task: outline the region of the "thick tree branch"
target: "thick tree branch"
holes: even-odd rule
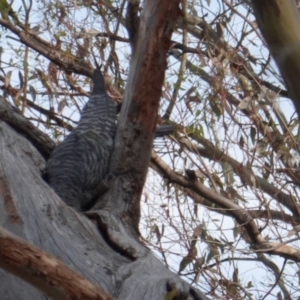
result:
[[[138,0],[129,0],[128,2],[125,22],[129,37],[130,43],[132,49],[132,53],[134,50],[138,34],[139,25],[140,19],[138,13],[139,13],[139,9],[140,1]]]
[[[0,170],[0,226],[16,234],[41,249],[52,255],[85,276],[92,283],[96,286],[100,286],[109,293],[120,299],[164,299],[167,293],[167,283],[171,281],[176,283],[178,290],[190,295],[192,292],[189,284],[183,281],[175,274],[166,269],[164,265],[137,239],[134,246],[143,254],[139,258],[129,259],[116,247],[107,243],[106,237],[101,235],[92,222],[63,204],[51,189],[42,179],[39,172],[39,167],[45,162],[31,144],[3,122],[0,125],[0,147],[1,151]],[[0,268],[1,294],[6,294],[8,299],[19,299],[21,294],[23,299],[41,299],[41,292]],[[128,237],[123,227],[123,219],[118,219],[118,228],[115,223],[106,226],[115,231],[115,237],[128,244]],[[29,261],[21,258],[29,248],[22,249],[17,245],[20,262],[25,264]],[[12,244],[0,240],[0,252],[11,248]],[[63,287],[69,287],[69,282],[70,277],[66,277],[66,282],[62,283]],[[201,292],[196,293],[201,296],[195,299],[208,300]],[[60,274],[56,274],[59,280],[53,283],[59,285],[61,279]],[[31,259],[41,261],[39,256],[35,256]],[[117,232],[120,227],[123,231]],[[113,214],[114,209],[108,213]],[[46,275],[41,273],[42,278]],[[85,296],[80,299],[87,299]]]
[[[287,87],[288,93],[294,103],[299,115],[300,113],[300,87],[299,83],[300,71],[300,59],[299,55],[300,35],[299,29],[300,25],[300,17],[298,9],[294,0],[270,0],[268,1],[252,0],[254,10],[258,24],[268,45],[270,51],[278,66]]]
[[[251,239],[253,243],[259,243],[263,241],[259,231],[253,219],[244,209],[233,202],[211,190],[199,182],[196,178],[188,179],[178,174],[171,169],[163,160],[159,158],[157,154],[153,150],[151,158],[151,162],[172,182],[177,184],[185,188],[188,188],[216,204],[220,207],[224,209],[241,225],[245,226],[247,232]]]
[[[14,107],[7,101],[2,97],[0,97],[0,119],[8,124],[13,128],[19,133],[26,137],[39,151],[43,156],[44,158],[48,158],[55,146],[55,144],[51,138],[46,134],[40,130],[30,122],[27,118],[22,115],[16,107]]]
[[[289,209],[292,214],[299,219],[300,217],[300,208],[296,200],[296,198],[283,192],[283,191],[277,188],[262,177],[256,176],[246,167],[216,147],[209,141],[204,138],[194,134],[190,134],[190,137],[197,141],[198,143],[202,144],[205,148],[200,147],[192,143],[186,138],[178,138],[180,144],[196,154],[217,161],[230,164],[234,172],[239,176],[241,180],[244,184],[252,187],[256,184],[261,190],[268,194],[275,199],[284,206]]]
[[[115,299],[105,292],[105,291],[89,282],[86,278],[72,270],[55,258],[33,246],[4,229],[0,227],[0,267],[13,274],[21,278],[37,288],[53,299],[67,300],[70,299],[112,300]]]
[[[67,128],[70,132],[73,128],[70,124],[66,123],[62,118],[58,117],[58,115],[54,112],[46,109],[38,105],[32,101],[26,98],[26,105],[27,105],[32,108],[50,118],[50,119],[55,121],[57,125],[63,128]],[[14,97],[18,94],[19,90],[14,88],[10,85],[6,86],[8,87],[3,87],[3,91],[5,88],[5,91],[9,93],[12,97]],[[4,80],[5,80],[3,76],[0,76],[0,80],[4,82]],[[23,98],[21,98],[21,101],[23,101]],[[17,110],[17,108],[13,108],[16,110]],[[0,88],[1,90],[1,86]]]
[[[114,177],[113,186],[106,195],[106,199],[112,199],[107,205],[108,209],[114,207],[118,207],[120,214],[124,214],[124,210],[128,212],[126,215],[129,223],[133,222],[136,231],[137,230],[140,216],[140,198],[147,172],[155,129],[157,122],[157,114],[165,70],[167,66],[167,55],[171,42],[171,36],[175,26],[176,20],[179,15],[179,1],[152,1],[146,1],[141,15],[137,41],[132,59],[120,117],[118,123],[118,128],[115,140],[115,150],[111,160],[112,164],[110,170],[111,173]]]
[[[266,219],[266,223],[269,220],[275,220],[282,221],[286,223],[288,223],[294,226],[299,225],[300,221],[296,219],[291,215],[287,214],[282,211],[271,210],[257,210],[245,208],[250,215],[253,219]],[[209,201],[195,192],[189,189],[186,189],[187,195],[193,200],[195,204],[200,204],[204,206],[210,210],[214,211],[222,215],[231,216],[229,212],[226,210],[221,210],[217,207],[216,207],[214,202]],[[163,176],[165,175],[161,172],[159,172],[160,175]]]
[[[253,244],[253,248],[258,252],[268,253],[281,256],[287,258],[294,260],[292,261],[300,262],[300,252],[292,247],[284,244],[272,243],[263,239],[258,228],[251,215],[246,210],[219,194],[211,190],[198,181],[192,171],[188,179],[176,173],[153,151],[151,157],[151,161],[160,172],[171,182],[177,184],[194,192],[219,206],[221,208],[226,210],[228,215],[232,216],[237,222],[239,224],[245,228],[250,239]]]

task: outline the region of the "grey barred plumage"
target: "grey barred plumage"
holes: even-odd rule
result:
[[[106,93],[104,78],[99,68],[94,70],[93,79],[94,86],[89,100],[81,112],[81,117],[77,126],[53,151],[47,163],[46,170],[46,177],[49,184],[65,203],[78,211],[84,211],[90,209],[94,204],[98,197],[108,189],[105,180],[108,174],[110,159],[114,144],[114,139],[116,130],[117,114],[116,104]],[[156,132],[156,137],[160,137],[175,132],[175,127],[170,125],[159,126]]]
[[[93,74],[93,81],[94,85],[92,93],[89,100],[83,109],[81,115],[78,125],[65,139],[62,143],[57,146],[52,153],[47,163],[46,172],[47,179],[49,184],[66,204],[79,211],[83,211],[89,209],[97,199],[107,188],[105,182],[107,174],[115,136],[117,115],[115,102],[106,94],[104,78],[99,68],[96,68]]]

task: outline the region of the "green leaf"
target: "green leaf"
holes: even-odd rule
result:
[[[209,252],[206,259],[206,263],[208,263],[215,255],[213,251],[209,251]]]
[[[188,256],[184,257],[180,263],[179,269],[178,273],[181,273],[188,265],[189,264],[193,261],[193,258],[192,258]]]
[[[23,76],[21,72],[19,70],[18,74],[20,83],[20,90],[23,86],[24,84]]]
[[[197,258],[195,263],[194,266],[194,270],[200,269],[204,263],[205,262],[205,258],[204,257],[201,257]]]
[[[239,140],[239,144],[241,148],[243,148],[245,143],[243,136],[241,136]]]
[[[28,69],[29,64],[28,63],[26,59],[25,61],[24,59],[23,64],[24,69]]]
[[[36,92],[33,86],[31,84],[29,87],[29,91],[31,96],[33,100],[34,103],[36,99]]]
[[[217,174],[215,173],[213,173],[212,176],[212,178],[216,185],[218,185],[223,191],[223,184],[221,180]]]
[[[238,283],[239,281],[239,273],[238,268],[235,268],[233,273],[232,278],[233,282]]]
[[[257,129],[253,127],[251,127],[250,131],[250,135],[253,146],[255,144],[256,130]]]
[[[57,37],[63,37],[67,36],[66,32],[64,31],[58,31],[56,34]]]

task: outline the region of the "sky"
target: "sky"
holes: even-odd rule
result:
[[[142,199],[142,206],[143,218],[140,226],[142,233],[152,247],[155,254],[162,260],[162,253],[158,251],[159,245],[166,249],[165,254],[168,258],[169,267],[176,272],[181,261],[186,252],[188,241],[181,239],[174,228],[182,225],[176,200],[176,190],[169,194],[174,198],[168,200],[167,191],[167,186],[153,171],[149,171],[149,175]],[[173,116],[174,120],[181,124],[186,126],[197,123],[201,126],[205,136],[216,136],[216,132],[221,141],[228,138],[221,123],[216,120],[216,130],[203,125],[203,115],[196,116],[186,113],[186,108],[184,100],[184,96],[188,89],[193,85],[197,87],[197,94],[202,95],[207,94],[210,87],[190,72],[186,72],[186,81],[179,93],[182,100],[177,103]],[[206,224],[208,230],[213,237],[235,243],[234,230],[236,226],[231,218],[226,217],[210,212],[205,207],[198,207],[199,224]],[[3,50],[1,67],[7,75],[8,70],[12,70],[11,80],[12,86],[18,86],[20,81],[18,75],[19,71],[23,72],[24,67],[18,56],[23,54],[18,53],[18,43],[9,37],[13,34],[2,32],[0,39]],[[259,283],[274,282],[274,278],[258,263],[251,261],[241,261],[238,265],[241,278],[243,278],[243,283],[256,282],[253,290],[259,290],[263,287]],[[79,20],[76,30],[81,26],[87,30],[92,29],[101,30],[101,25],[87,17],[83,9],[74,9],[73,18]],[[248,50],[254,57],[263,57],[268,55],[267,51],[260,45],[260,41],[253,32],[247,37],[249,41]],[[175,167],[180,173],[186,168],[194,168],[201,164],[198,157],[186,158],[184,154],[175,160]],[[179,67],[179,62],[173,58],[169,56],[165,90],[167,92],[172,91],[173,87],[167,88],[167,83],[174,83]],[[45,93],[37,95],[36,102],[49,109],[50,103],[57,109],[58,104],[65,96],[55,94],[51,97]],[[129,71],[128,56],[130,52],[130,48],[122,43],[117,43],[116,47],[120,54],[120,61],[122,61],[122,71],[125,79]],[[75,105],[75,96],[74,99],[67,98],[69,105],[64,108],[63,115],[68,118],[72,118],[75,122],[81,116]],[[47,62],[31,50],[29,58],[29,66],[31,73],[36,68],[45,69]],[[276,100],[288,120],[294,114],[294,108],[288,99],[278,97]],[[190,199],[182,196],[181,211],[188,219],[194,202]],[[233,145],[227,152],[241,163],[245,160],[245,156],[239,147]],[[211,5],[205,10],[207,22],[213,20],[219,1],[211,1]],[[164,235],[161,240],[161,244],[157,245],[155,236],[150,229],[156,224],[160,229],[164,226]],[[231,21],[232,28],[236,34],[241,35],[243,20],[236,16]],[[222,272],[231,278],[235,265],[229,262],[221,265]],[[209,64],[202,68],[213,77],[218,62],[212,59]],[[198,256],[207,256],[209,252],[206,243],[198,241]],[[234,256],[244,257],[243,253],[250,250],[244,242],[238,244],[239,251],[235,251]],[[85,91],[89,92],[90,88],[89,82],[82,76],[75,75],[80,85],[84,87]],[[251,192],[242,190],[243,195],[255,207],[256,195]],[[163,202],[167,205],[175,227],[169,225],[170,219],[165,215],[165,211],[161,206]],[[83,96],[76,98],[76,103],[82,109],[88,98]],[[40,17],[37,12],[32,18],[32,26],[40,24]],[[32,85],[36,91],[45,90],[37,79]],[[53,132],[43,125],[34,120],[36,125],[44,130],[53,137]],[[186,224],[188,235],[192,236],[194,223]],[[161,146],[164,141],[154,141],[155,149],[162,152]],[[205,292],[204,281],[200,275],[199,288]],[[274,256],[274,260],[280,267],[284,263],[282,259]],[[236,46],[236,38],[228,37],[231,47]],[[168,100],[162,98],[161,111],[168,105]],[[298,270],[292,264],[290,270],[291,278]],[[267,299],[272,299],[279,289],[275,288]],[[41,28],[41,36],[48,39],[47,31]],[[281,86],[275,75],[271,80],[275,85]],[[27,110],[27,116],[37,119],[38,116]],[[173,39],[181,40],[181,35],[175,32]],[[239,11],[242,15],[246,15],[246,11],[239,5]],[[166,162],[171,164],[170,158],[166,155],[162,155]],[[193,56],[193,63],[200,65],[198,58]],[[6,63],[13,59],[13,67],[8,67]],[[38,4],[34,1],[34,11],[38,11]],[[193,280],[195,276],[191,275],[183,279]],[[277,68],[274,62],[270,64],[277,73]],[[228,84],[232,83],[232,76],[228,75]],[[236,110],[236,116],[242,121],[244,120]],[[206,166],[212,166],[211,162],[205,160]],[[191,265],[182,273],[187,273],[191,269]],[[108,56],[108,50],[104,50],[104,57]],[[65,136],[61,135],[58,140],[62,140]],[[14,3],[15,8],[18,9],[18,3]],[[171,147],[174,145],[170,142],[166,143]],[[113,76],[113,72],[109,69],[109,74]],[[237,138],[234,132],[232,138]],[[273,232],[268,232],[272,238]],[[229,255],[231,250],[226,249]],[[71,92],[68,87],[66,92]],[[122,35],[126,36],[125,30]],[[254,71],[257,66],[253,65]],[[208,262],[209,265],[213,260]]]

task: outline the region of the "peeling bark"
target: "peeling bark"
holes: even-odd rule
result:
[[[120,116],[118,123],[118,128],[115,140],[115,150],[112,155],[110,173],[112,177],[111,187],[104,200],[103,198],[97,208],[106,208],[110,210],[117,207],[119,216],[127,223],[130,231],[131,223],[136,231],[131,234],[137,235],[140,216],[140,199],[147,172],[145,166],[149,165],[154,133],[157,123],[157,115],[167,61],[167,56],[171,43],[171,36],[180,13],[179,8],[179,1],[160,1],[146,1],[140,19],[135,48],[131,62],[130,69]]]

